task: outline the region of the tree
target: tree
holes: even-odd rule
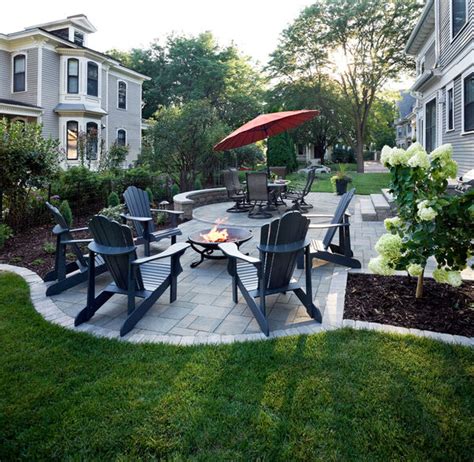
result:
[[[213,145],[224,136],[228,129],[220,120],[215,110],[207,100],[187,102],[180,106],[172,106],[159,110],[155,115],[156,121],[150,131],[151,141],[148,145],[145,159],[141,159],[141,163],[146,163],[154,170],[158,170],[169,174],[180,186],[180,191],[187,191],[192,189],[196,175],[201,172],[206,178],[213,172],[217,154],[213,150]]]
[[[367,144],[373,144],[375,150],[379,151],[386,145],[391,146],[395,145],[395,132],[394,123],[397,111],[395,102],[399,95],[386,92],[376,96],[368,119],[367,128],[367,135],[366,140]]]
[[[356,141],[357,168],[359,172],[363,172],[363,150],[366,139],[369,114],[377,92],[388,80],[397,77],[400,72],[413,65],[403,52],[405,44],[413,28],[419,12],[420,5],[417,0],[317,0],[313,5],[305,9],[290,27],[283,32],[281,43],[271,57],[270,68],[275,76],[292,80],[301,76],[312,77],[321,73],[332,75],[338,82],[346,98],[351,112]]]
[[[388,233],[382,236],[374,247],[380,255],[369,262],[369,269],[376,273],[386,275],[394,274],[395,270],[407,270],[410,275],[418,278],[415,298],[423,297],[423,282],[425,267],[429,258],[434,256],[439,267],[432,273],[436,281],[458,286],[462,283],[460,273],[467,265],[468,259],[474,252],[474,245],[472,241],[474,217],[474,190],[462,195],[450,195],[446,194],[448,179],[456,176],[457,165],[452,159],[452,145],[443,145],[434,150],[429,156],[419,143],[415,143],[406,150],[385,146],[382,151],[381,162],[391,170],[391,191],[394,195],[399,216],[384,221]]]
[[[294,171],[297,167],[296,152],[294,142],[288,132],[284,132],[277,135],[269,137],[267,141],[268,150],[267,152],[269,166],[286,166],[288,172]]]
[[[269,98],[273,105],[278,106],[280,110],[316,109],[321,112],[318,116],[291,131],[291,136],[296,144],[314,144],[315,157],[323,161],[326,150],[340,140],[352,145],[353,135],[351,128],[350,114],[341,91],[334,81],[323,75],[319,75],[314,78],[302,78],[295,81],[281,83],[275,86],[270,93]]]

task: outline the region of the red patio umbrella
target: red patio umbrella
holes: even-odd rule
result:
[[[320,114],[319,110],[299,110],[297,111],[292,111],[278,112],[260,115],[240,127],[214,146],[214,151],[221,151],[235,148],[247,145],[264,139],[270,136],[276,135],[285,131],[296,127]]]

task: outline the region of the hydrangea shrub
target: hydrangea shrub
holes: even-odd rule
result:
[[[458,166],[452,158],[452,147],[448,144],[440,146],[429,155],[419,143],[415,143],[406,150],[385,146],[382,151],[381,162],[391,171],[391,192],[394,196],[399,215],[384,222],[387,233],[380,238],[375,247],[379,256],[370,260],[369,269],[375,273],[385,275],[394,274],[395,270],[406,270],[410,276],[418,278],[416,297],[422,297],[424,271],[428,258],[434,256],[439,267],[432,273],[436,281],[458,287],[462,282],[460,273],[467,265],[468,260],[474,253],[474,191],[460,195],[447,195],[448,178],[455,178]]]

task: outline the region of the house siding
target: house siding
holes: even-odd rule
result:
[[[474,32],[474,0],[469,0],[468,5],[468,22],[455,39],[451,42],[451,29],[450,6],[451,0],[442,0],[439,2],[440,14],[440,57],[439,62],[441,67],[444,67],[451,63],[461,53],[462,53],[473,40]]]
[[[41,106],[45,109],[42,118],[44,136],[50,136],[53,138],[59,138],[59,120],[58,116],[54,111],[54,109],[59,102],[60,68],[60,61],[59,56],[55,51],[47,49],[43,49],[42,54],[43,65],[42,78],[42,99]]]
[[[473,168],[474,152],[474,134],[469,134],[461,135],[462,129],[462,81],[460,76],[454,80],[454,130],[446,132],[446,104],[443,105],[442,116],[442,129],[443,143],[451,143],[453,147],[453,158],[458,164],[458,174],[461,175],[472,168]],[[446,87],[442,90],[445,97],[446,95]]]
[[[125,129],[127,133],[127,143],[129,147],[129,153],[127,158],[127,162],[132,162],[136,160],[140,151],[141,139],[141,85],[131,81],[126,78],[120,78],[115,75],[109,74],[108,103],[108,133],[109,145],[113,144],[116,139],[118,129]],[[127,82],[127,110],[118,109],[118,93],[117,88],[119,79]]]
[[[0,49],[0,98],[9,99],[11,98],[11,90],[10,69],[11,63],[10,65],[11,56],[9,52]]]
[[[37,95],[38,73],[38,49],[29,49],[27,50],[19,50],[14,54],[23,53],[27,56],[27,92],[17,92],[15,93],[11,92],[11,58],[12,54],[10,54],[9,75],[8,81],[9,83],[9,99],[13,99],[20,102],[33,105],[37,105]]]

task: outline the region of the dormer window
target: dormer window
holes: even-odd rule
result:
[[[26,55],[22,54],[18,54],[13,59],[13,92],[21,92],[26,91]]]
[[[87,62],[87,94],[90,96],[98,96],[98,64],[91,62]]]
[[[78,59],[70,58],[67,62],[67,92],[71,94],[79,94],[79,63]]]
[[[119,81],[118,84],[118,108],[120,109],[124,109],[124,111],[127,107],[127,84],[123,81]]]
[[[467,22],[467,0],[451,0],[451,22],[452,26],[451,28],[452,34],[452,38],[456,37]]]
[[[78,31],[74,31],[74,43],[80,46],[84,46],[84,34]]]

